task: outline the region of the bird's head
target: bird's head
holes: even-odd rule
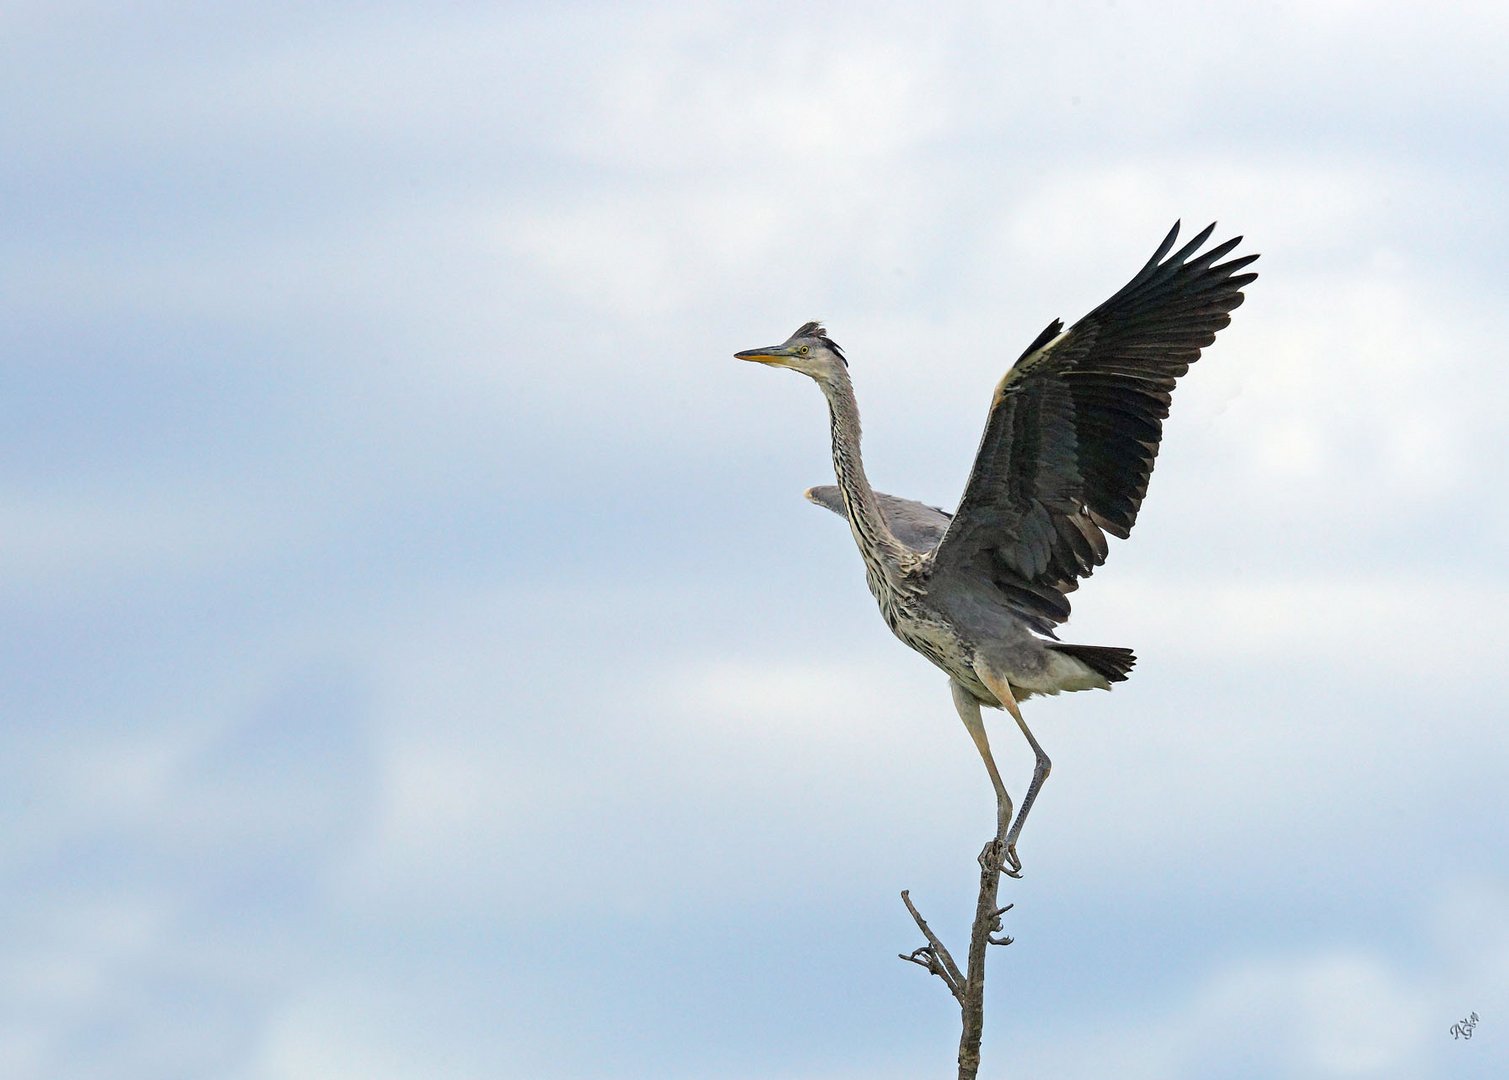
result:
[[[840,347],[830,339],[820,322],[807,322],[782,344],[743,351],[735,354],[736,358],[799,371],[821,382],[834,378],[847,368],[847,362]]]

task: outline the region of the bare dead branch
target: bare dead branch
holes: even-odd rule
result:
[[[953,978],[931,946],[923,946],[909,954],[898,954],[898,958],[923,966],[931,973],[940,977],[956,999],[962,1003],[962,991],[959,985]]]
[[[1006,869],[1005,838],[1010,811],[1001,814],[998,807],[998,828],[996,836],[983,849],[979,858],[981,872],[975,917],[972,926],[963,1000],[961,1004],[961,1036],[958,1059],[958,1080],[976,1080],[980,1063],[980,1049],[983,1032],[984,986],[986,955],[989,944],[1002,942],[993,940],[993,932],[1001,928],[1001,916],[1010,906],[1003,908],[998,905],[998,890],[1003,868],[1010,874],[1014,868]]]
[[[944,966],[944,980],[956,997],[962,1001],[961,993],[964,982],[964,977],[947,949],[930,928],[910,899],[909,890],[902,890],[901,897],[907,909],[928,942],[927,950]]]
[[[959,1004],[961,1012],[961,1035],[958,1058],[958,1080],[977,1080],[983,1027],[985,963],[988,947],[1010,945],[1014,939],[1001,933],[1003,927],[1002,918],[1014,905],[998,906],[999,883],[1003,874],[1019,878],[1020,864],[1006,848],[1006,837],[1011,819],[1009,798],[998,802],[998,832],[979,854],[980,883],[967,960],[967,973],[962,973],[946,949],[912,902],[908,890],[901,893],[902,900],[928,943],[909,954],[898,954],[899,958],[923,967],[943,980]]]

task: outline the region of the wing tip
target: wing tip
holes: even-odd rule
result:
[[[832,485],[817,485],[806,489],[803,493],[803,497],[812,504],[819,506],[841,515],[846,515],[841,496],[836,486]]]

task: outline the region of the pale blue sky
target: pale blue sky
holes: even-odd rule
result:
[[[498,1077],[885,1080],[947,1074],[958,1028],[943,986],[894,958],[920,942],[896,895],[907,887],[948,941],[963,938],[990,790],[937,671],[895,643],[876,615],[845,528],[799,496],[830,476],[822,397],[806,382],[730,358],[820,316],[849,352],[877,486],[950,506],[961,491],[994,381],[1051,317],[1076,318],[1127,280],[1175,219],[1246,235],[1263,274],[1221,341],[1183,382],[1139,528],[1077,595],[1065,639],[1136,648],[1140,667],[1118,690],[1028,703],[1055,769],[1021,845],[1028,877],[1006,886],[1016,944],[992,957],[987,1076],[1456,1080],[1509,1074],[1509,747],[1500,692],[1509,518],[1497,496],[1505,454],[1509,18],[1494,4],[884,5],[270,4],[221,7],[20,3],[0,11],[0,445],[1,683],[0,1074],[22,1078],[329,1080]],[[1025,786],[1031,755],[994,720],[1008,782]],[[1470,1045],[1448,1033],[1471,1010],[1483,1019]]]

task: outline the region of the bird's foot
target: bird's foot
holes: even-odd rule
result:
[[[1013,943],[1014,939],[1001,933],[1003,927],[1002,916],[1010,910],[1014,905],[1008,904],[995,911],[987,931],[987,942],[993,945],[1004,946]]]
[[[998,837],[985,845],[978,859],[982,869],[996,869],[1007,876],[1017,879],[1022,877],[1022,864],[1016,853],[1015,844]]]

